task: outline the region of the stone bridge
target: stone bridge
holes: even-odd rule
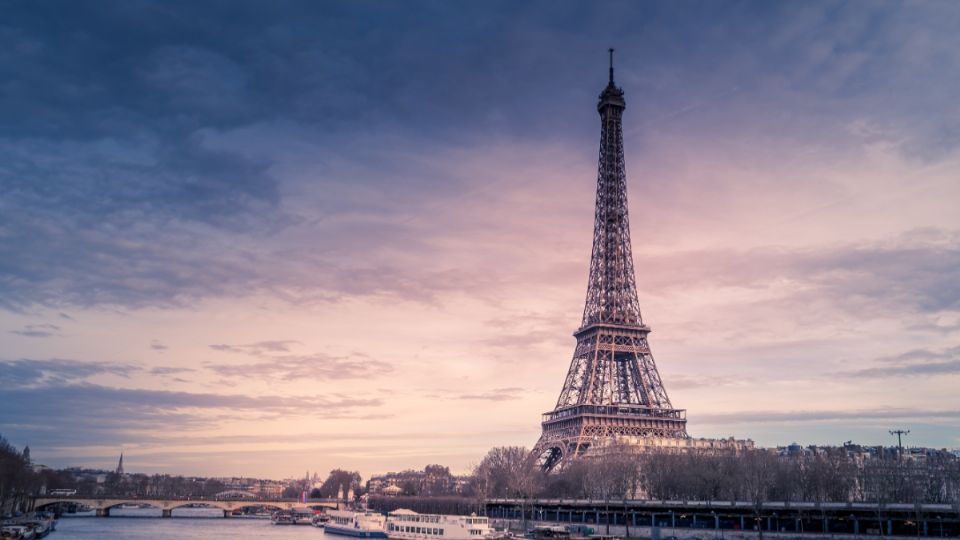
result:
[[[98,517],[108,517],[112,508],[124,505],[148,505],[162,510],[161,517],[172,517],[172,511],[177,508],[200,505],[211,508],[218,508],[222,510],[224,517],[229,517],[233,511],[247,507],[261,506],[284,510],[289,510],[295,507],[330,508],[336,509],[341,501],[333,499],[309,499],[305,502],[295,499],[271,499],[257,498],[235,499],[212,499],[122,498],[107,498],[66,496],[64,497],[39,497],[34,500],[34,506],[35,510],[41,510],[54,506],[72,504],[85,506],[95,510]]]

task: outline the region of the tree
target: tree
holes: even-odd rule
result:
[[[627,528],[626,532],[629,537],[629,523],[626,519],[627,511],[627,499],[633,496],[638,489],[640,478],[640,463],[637,455],[630,445],[616,443],[603,449],[603,453],[596,457],[588,460],[588,466],[592,471],[594,493],[605,502],[607,514],[606,527],[606,533],[609,534],[610,521],[609,514],[610,501],[619,499],[622,503]]]
[[[355,493],[359,491],[362,479],[359,473],[354,471],[347,471],[340,469],[333,469],[330,473],[319,489],[323,497],[328,498],[335,498],[342,486],[345,497],[352,487]]]
[[[482,480],[477,481],[491,497],[512,498],[520,498],[524,529],[526,524],[525,500],[537,493],[541,475],[529,450],[523,447],[512,446],[510,447],[496,447],[490,450],[477,467],[474,474]]]
[[[764,450],[753,450],[743,455],[740,462],[742,466],[741,485],[745,497],[751,504],[759,530],[759,540],[763,540],[763,527],[760,521],[762,517],[763,504],[768,500],[771,489],[774,485],[777,467],[777,457]]]
[[[20,452],[0,434],[0,513],[4,513],[9,510],[23,508],[28,497],[36,489],[38,482],[29,462],[29,452]]]

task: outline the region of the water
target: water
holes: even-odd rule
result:
[[[97,518],[90,514],[64,515],[58,522],[56,532],[48,536],[46,540],[155,540],[236,539],[273,539],[286,538],[315,539],[325,537],[323,529],[310,526],[292,525],[283,526],[273,525],[269,519],[238,518],[223,518],[222,510],[203,508],[182,508],[173,510],[173,518],[160,518],[161,511],[157,509],[113,509],[109,518]],[[346,537],[330,536],[338,540]]]

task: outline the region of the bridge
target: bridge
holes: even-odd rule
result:
[[[201,506],[221,509],[225,518],[230,516],[234,511],[247,507],[267,507],[282,510],[290,510],[296,507],[327,508],[337,509],[342,501],[334,499],[309,499],[305,502],[298,499],[244,498],[240,499],[206,498],[126,498],[64,496],[62,497],[38,497],[34,500],[33,509],[41,510],[73,504],[93,509],[98,517],[109,517],[111,509],[125,505],[147,505],[161,510],[161,516],[165,518],[172,517],[172,511],[176,508]]]

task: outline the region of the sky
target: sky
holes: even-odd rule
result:
[[[122,449],[127,471],[284,478],[342,467],[368,475],[439,463],[467,473],[492,446],[535,444],[541,415],[554,407],[570,362],[583,307],[591,245],[599,131],[596,98],[607,82],[607,47],[616,47],[616,79],[627,95],[624,122],[629,208],[639,297],[654,356],[674,407],[686,409],[692,436],[752,438],[758,444],[895,444],[888,429],[910,428],[905,444],[960,448],[960,54],[960,7],[954,2],[381,2],[109,1],[97,2],[6,2],[0,20],[0,351],[0,434],[49,466],[114,467]]]

